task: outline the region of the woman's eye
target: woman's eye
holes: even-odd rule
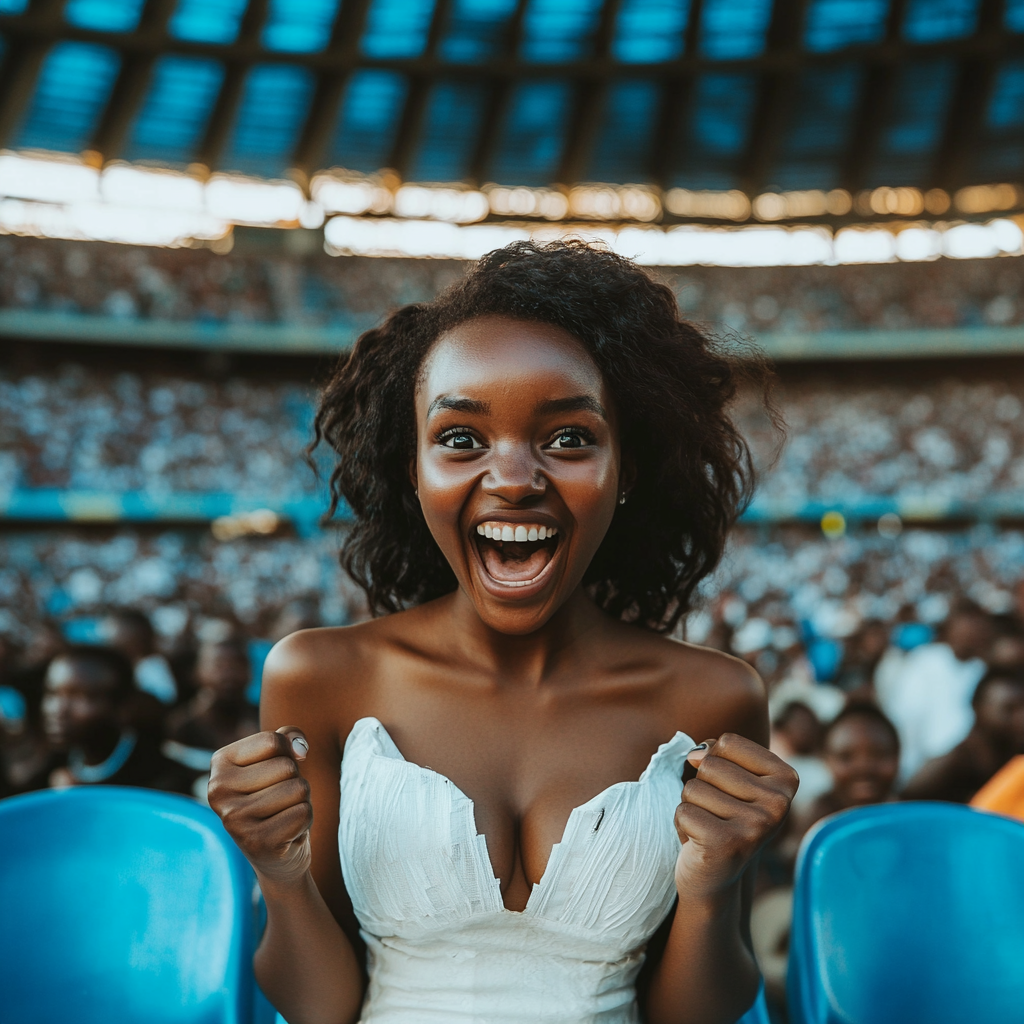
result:
[[[445,447],[460,450],[467,450],[482,447],[476,439],[471,435],[467,433],[455,433],[444,438],[442,442]]]
[[[586,439],[578,433],[571,431],[563,431],[556,435],[552,441],[550,447],[557,449],[565,449],[580,448],[584,446],[588,443]]]

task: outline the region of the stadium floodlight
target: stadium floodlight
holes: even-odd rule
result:
[[[0,195],[21,199],[57,203],[86,201],[99,199],[99,172],[95,168],[73,159],[35,158],[29,155],[12,154],[0,155]]]
[[[340,214],[359,215],[368,213],[385,214],[391,211],[394,199],[392,192],[382,184],[371,179],[348,180],[338,178],[329,174],[319,174],[314,176],[311,185],[311,193],[314,200],[329,214]]]
[[[1007,252],[1019,252],[1021,248],[1022,234],[1020,227],[1012,221],[1000,219],[986,225],[972,224],[961,224],[951,228],[943,234],[943,253],[951,258],[964,259],[988,258]]]
[[[298,186],[290,182],[260,180],[220,174],[211,177],[205,188],[206,211],[217,218],[235,223],[258,226],[268,226],[298,222],[306,199]]]
[[[71,203],[66,205],[8,199],[0,201],[0,231],[13,234],[74,240],[93,240],[145,245],[178,246],[195,239],[215,239],[225,236],[231,228],[229,224],[201,212],[173,211],[137,208],[96,202]]]
[[[113,165],[104,170],[100,178],[100,191],[104,200],[110,203],[147,209],[168,210],[186,210],[200,213],[204,211],[204,184],[196,178],[185,174],[164,171],[144,170],[127,165]]]
[[[931,228],[923,227],[911,227],[898,233],[895,238],[895,254],[899,260],[909,262],[925,261],[937,258],[942,254],[943,240],[942,232]]]
[[[454,223],[466,224],[480,221],[487,217],[490,211],[489,199],[483,192],[442,186],[404,185],[397,190],[394,199],[394,212],[397,216],[411,218],[427,218]]]
[[[874,228],[864,229],[851,227],[840,230],[835,236],[834,243],[835,259],[837,263],[846,264],[888,262],[896,258],[896,239],[893,233],[883,228]]]

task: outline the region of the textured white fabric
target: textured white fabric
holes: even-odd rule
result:
[[[901,738],[900,783],[906,783],[928,760],[944,755],[965,738],[973,725],[974,715],[971,703],[974,692],[987,667],[981,659],[958,660],[950,647],[943,642],[918,646],[906,655],[899,674],[883,708],[895,725]]]
[[[638,781],[616,783],[571,812],[561,842],[552,848],[548,865],[522,913],[506,910],[489,860],[485,837],[477,833],[473,802],[443,775],[405,760],[379,720],[365,717],[356,723],[346,743],[342,764],[339,844],[342,872],[369,951],[370,983],[361,1018],[362,1024],[632,1024],[638,1020],[634,987],[646,943],[674,904],[674,869],[680,846],[673,819],[680,795],[683,763],[694,742],[681,732],[661,746]]]

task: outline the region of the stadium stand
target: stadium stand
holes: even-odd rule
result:
[[[132,328],[162,326],[162,344],[185,343],[182,329],[205,328],[207,346],[218,342],[217,328],[269,325],[320,329],[319,348],[343,347],[391,307],[428,298],[461,274],[462,265],[456,261],[327,257],[323,252],[300,256],[280,249],[275,254],[216,254],[208,249],[166,249],[79,242],[55,246],[43,240],[0,236],[0,334],[87,340],[133,340]],[[985,330],[1015,328],[1024,323],[1024,302],[1018,258],[825,267],[661,268],[656,272],[673,288],[687,317],[755,335],[770,351],[787,336],[842,332],[890,332],[960,329],[960,350],[969,350],[974,336],[984,345]],[[281,347],[289,347],[286,330],[279,333]]]

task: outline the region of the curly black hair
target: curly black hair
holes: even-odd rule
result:
[[[670,631],[689,607],[697,584],[719,563],[729,529],[752,495],[754,474],[750,451],[727,412],[741,376],[756,377],[767,400],[770,374],[761,360],[724,355],[705,331],[681,319],[673,292],[629,260],[580,241],[517,242],[488,254],[463,278],[430,303],[404,306],[361,336],[322,391],[311,450],[324,441],[338,454],[330,480],[330,519],[345,502],[355,518],[342,544],[341,564],[366,593],[374,614],[390,612],[453,592],[457,579],[428,530],[407,472],[416,447],[414,394],[422,363],[435,340],[456,325],[484,314],[557,325],[578,339],[590,353],[614,397],[621,425],[621,445],[633,460],[637,476],[628,502],[620,506],[584,580],[597,604],[611,615],[659,631]]]

